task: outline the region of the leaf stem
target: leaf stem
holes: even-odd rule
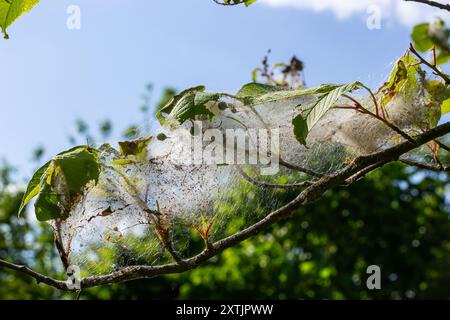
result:
[[[410,43],[410,47],[409,50],[419,59],[421,63],[425,65],[434,71],[436,74],[437,75],[443,79],[446,85],[450,86],[450,77],[444,73],[436,66],[430,63],[420,55],[416,49],[414,47],[412,43]]]

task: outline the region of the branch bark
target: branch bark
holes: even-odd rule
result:
[[[17,271],[27,275],[33,278],[37,281],[38,284],[41,283],[63,290],[68,291],[66,282],[57,280],[39,273],[32,270],[26,266],[24,265],[20,265],[8,262],[4,260],[0,259],[0,267],[2,267]]]
[[[263,181],[260,181],[256,179],[251,177],[246,173],[244,171],[241,167],[238,166],[237,169],[241,176],[246,180],[254,185],[262,188],[271,189],[300,189],[312,185],[312,181],[305,181],[300,183],[292,184],[277,184],[267,183]]]
[[[403,1],[410,2],[415,2],[424,4],[430,6],[438,8],[444,10],[450,11],[450,5],[448,4],[444,4],[436,1],[426,0],[405,0]]]
[[[418,147],[445,135],[450,133],[450,121],[414,137],[414,142],[408,140],[390,148],[368,155],[356,158],[351,164],[329,176],[324,176],[303,191],[293,200],[284,206],[270,213],[266,217],[249,227],[237,233],[212,244],[199,254],[185,260],[183,264],[175,263],[157,266],[149,266],[143,265],[126,267],[118,271],[104,275],[87,277],[81,280],[81,288],[86,289],[91,287],[145,278],[151,278],[165,274],[181,273],[197,267],[212,257],[233,246],[259,233],[266,228],[285,218],[289,218],[302,205],[315,201],[328,190],[346,183],[356,181],[361,177],[385,164],[399,160],[402,155]],[[41,282],[59,289],[69,291],[66,282],[53,279],[33,271],[25,266],[16,265],[0,259],[0,266],[24,273]]]

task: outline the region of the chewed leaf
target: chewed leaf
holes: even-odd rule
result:
[[[383,93],[383,96],[381,98],[381,105],[386,106],[390,103],[395,96],[402,93],[414,94],[418,89],[418,80],[417,75],[421,70],[417,60],[408,53],[404,55],[404,56],[397,60],[388,80],[380,89],[379,91]]]
[[[41,0],[0,0],[0,22],[3,34],[5,39],[8,39],[9,37],[6,31],[9,26],[18,18],[23,14],[27,12],[33,8]]]
[[[65,179],[66,186],[68,191],[74,193],[80,193],[87,183],[91,181],[98,181],[100,170],[96,152],[92,149],[88,147],[81,147],[74,150],[55,157],[53,161],[61,171]]]
[[[153,139],[152,135],[150,137],[138,139],[138,140],[129,141],[125,141],[119,142],[119,148],[121,156],[125,158],[130,156],[134,156],[135,158],[144,159],[147,153],[147,148]]]

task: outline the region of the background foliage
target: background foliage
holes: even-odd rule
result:
[[[446,284],[450,281],[450,244],[447,237],[450,233],[449,206],[446,196],[448,189],[445,184],[448,177],[444,174],[429,174],[397,164],[393,164],[371,174],[368,178],[351,186],[329,192],[320,201],[298,210],[293,219],[277,225],[258,236],[226,251],[202,267],[184,274],[90,289],[83,292],[82,298],[109,299],[146,298],[150,299],[175,298],[328,298],[338,299],[351,298],[450,298],[450,290]],[[32,219],[17,216],[23,192],[15,190],[13,182],[14,169],[5,162],[1,170],[0,201],[0,256],[22,263],[27,263],[39,271],[63,277],[57,255],[53,248],[53,237],[50,228],[44,223],[35,225]],[[33,280],[20,274],[1,271],[0,276],[0,299],[42,298],[74,298],[73,294],[63,293],[43,285],[36,285]],[[262,200],[252,185],[244,185],[234,195],[236,202],[243,204],[235,215],[251,215],[256,203]],[[382,267],[382,290],[370,291],[366,289],[366,267],[374,263]],[[86,127],[79,131],[79,136],[93,136]],[[202,244],[199,240],[190,244],[193,249]],[[109,258],[121,256],[116,252],[108,252]],[[169,87],[164,93],[171,96],[175,91]],[[255,195],[251,202],[246,199],[250,191]],[[295,195],[283,193],[283,197],[290,197]],[[100,132],[104,133],[104,126],[100,126]],[[78,130],[82,121],[77,121]]]

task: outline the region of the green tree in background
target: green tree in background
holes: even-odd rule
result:
[[[285,221],[236,247],[228,250],[202,267],[181,275],[174,275],[85,290],[81,297],[86,299],[219,298],[322,298],[335,299],[354,298],[450,298],[450,290],[446,284],[450,281],[450,244],[447,239],[450,233],[449,204],[446,198],[448,176],[444,174],[431,174],[399,165],[391,165],[376,172],[354,185],[328,192],[321,200],[296,212],[293,219]],[[29,219],[16,217],[22,194],[13,188],[11,183],[12,167],[3,163],[0,199],[0,256],[8,256],[17,261],[29,264],[39,271],[56,274],[61,273],[53,243],[52,231],[44,223],[38,226],[32,225]],[[74,298],[75,294],[63,293],[42,285],[38,286],[26,276],[7,272],[0,272],[0,299],[57,298]],[[383,268],[382,290],[369,291],[366,287],[366,266],[373,264],[379,265]],[[253,208],[244,197],[255,186],[245,182],[234,195],[236,203],[247,203],[239,209],[241,215],[251,215]],[[174,89],[165,89],[162,100],[174,93]],[[199,239],[189,244],[193,248],[202,244]],[[295,194],[279,193],[287,200]],[[255,204],[264,200],[256,197]],[[81,136],[87,132],[82,129]]]

